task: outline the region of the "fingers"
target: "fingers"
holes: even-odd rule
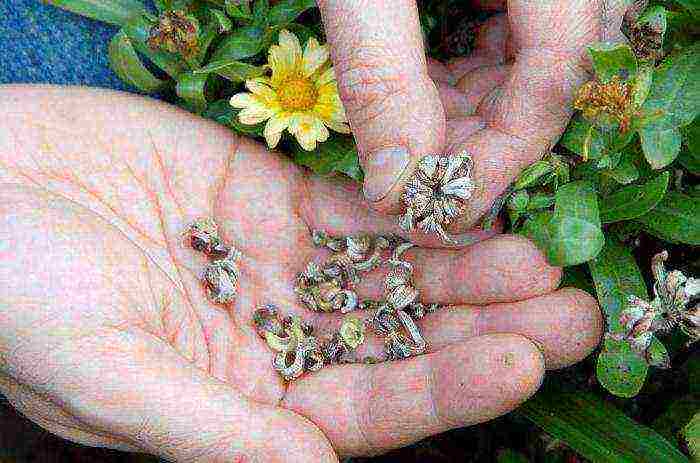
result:
[[[452,75],[454,79],[459,79],[468,73],[485,66],[494,66],[506,62],[508,41],[508,20],[506,14],[499,14],[491,17],[484,22],[477,30],[475,39],[474,50],[471,55],[454,59],[447,64],[447,68]]]
[[[445,116],[435,85],[428,75],[422,37],[415,0],[378,1],[348,0],[323,0],[319,3],[330,45],[341,96],[357,143],[365,173],[364,194],[373,207],[384,212],[398,212],[400,194],[404,184],[422,155],[441,151],[445,140]]]
[[[590,354],[599,343],[603,328],[602,316],[595,299],[583,291],[571,288],[566,288],[550,294],[522,301],[490,305],[485,307],[454,307],[436,312],[420,321],[421,332],[430,342],[430,350],[439,350],[449,345],[459,343],[471,337],[495,333],[518,333],[535,342],[543,353],[547,369],[557,369],[575,364]]]
[[[444,243],[436,235],[429,235],[416,231],[408,234],[399,227],[395,217],[385,215],[369,208],[357,184],[348,180],[339,178],[324,178],[316,176],[306,178],[304,194],[299,202],[299,209],[302,219],[309,229],[321,229],[333,235],[349,235],[371,232],[375,234],[394,234],[402,236],[423,247],[445,247]],[[485,230],[476,227],[465,232],[459,239],[474,243],[491,237],[500,232],[502,223],[498,222],[493,229]],[[474,128],[474,123],[469,118],[454,122],[452,129],[458,134]],[[308,237],[308,230],[304,231]]]
[[[426,303],[455,304],[463,303],[480,304],[522,300],[548,293],[558,286],[561,275],[561,269],[549,265],[543,255],[532,242],[522,237],[510,235],[499,235],[488,240],[477,243],[463,250],[429,249],[413,248],[403,255],[407,261],[414,263],[414,277],[415,287],[420,290],[421,300]],[[378,299],[382,297],[384,271],[379,270],[367,276],[357,288],[359,296]]]
[[[586,72],[583,66],[585,46],[597,40],[601,33],[599,4],[592,5],[588,0],[563,0],[551,2],[535,2],[523,0],[511,0],[508,5],[510,31],[517,50],[516,58],[508,78],[480,107],[478,113],[484,119],[485,129],[472,135],[455,146],[455,150],[470,152],[474,159],[474,179],[476,188],[470,201],[470,208],[462,219],[462,227],[467,228],[477,221],[491,206],[493,202],[514,180],[522,169],[542,156],[562,133],[571,114],[571,101],[574,91],[585,80]]]
[[[543,358],[537,348],[523,337],[503,334],[473,338],[435,353],[418,357],[405,361],[373,365],[351,365],[328,368],[295,383],[284,400],[284,406],[308,417],[323,430],[341,455],[355,455],[384,452],[389,449],[404,446],[428,436],[454,428],[486,421],[510,411],[532,395],[541,384],[544,368]]]

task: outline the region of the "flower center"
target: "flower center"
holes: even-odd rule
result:
[[[277,94],[280,102],[283,109],[290,111],[307,110],[312,108],[316,102],[317,98],[317,94],[314,84],[307,79],[303,78],[292,78],[282,82],[278,89]]]

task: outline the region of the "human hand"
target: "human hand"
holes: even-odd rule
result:
[[[587,78],[585,47],[599,40],[619,40],[622,15],[632,0],[559,0],[553,1],[511,0],[507,2],[507,13],[494,16],[486,22],[477,34],[475,51],[471,56],[455,60],[446,66],[425,58],[415,0],[372,1],[352,0],[319,0],[341,95],[356,140],[365,174],[364,192],[372,207],[382,212],[394,214],[401,212],[400,196],[421,157],[431,153],[455,153],[466,151],[473,157],[476,188],[455,228],[467,229],[488,211],[496,198],[513,182],[521,170],[545,154],[563,132],[570,117],[573,93]],[[506,0],[472,0],[474,7],[505,12]]]
[[[312,247],[310,230],[317,227],[336,234],[398,232],[393,220],[367,209],[358,186],[311,176],[256,143],[233,136],[228,130],[167,105],[140,97],[100,90],[17,86],[0,89],[0,99],[5,102],[0,133],[0,389],[22,413],[51,432],[80,443],[156,454],[177,461],[337,461],[337,455],[366,455],[401,446],[445,430],[491,419],[516,407],[538,388],[545,369],[566,366],[584,358],[598,342],[602,321],[594,300],[576,289],[555,290],[562,272],[548,264],[532,243],[520,237],[500,235],[481,242],[464,251],[411,249],[406,259],[418,261],[416,282],[425,301],[454,305],[418,322],[430,346],[428,354],[400,362],[330,366],[285,385],[271,366],[272,353],[254,330],[251,313],[263,304],[272,303],[311,322],[321,332],[338,329],[339,314],[312,314],[300,307],[292,290],[294,275],[320,251]],[[240,289],[233,306],[215,306],[206,299],[199,277],[207,259],[181,244],[181,232],[194,217],[215,217],[226,240],[242,251]],[[380,296],[381,274],[357,289],[362,297]],[[364,355],[382,350],[381,340],[368,335]]]

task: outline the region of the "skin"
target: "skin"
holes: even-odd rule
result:
[[[310,229],[321,228],[337,234],[396,231],[393,219],[368,209],[358,186],[343,181],[313,177],[256,143],[233,136],[229,130],[162,103],[132,95],[77,88],[11,86],[0,89],[0,97],[10,109],[0,116],[0,303],[0,390],[22,413],[51,432],[80,443],[153,453],[177,461],[337,461],[339,455],[373,455],[451,428],[484,421],[510,411],[536,391],[547,368],[567,366],[585,357],[598,344],[602,323],[594,299],[575,289],[556,290],[562,271],[549,265],[532,243],[520,237],[473,232],[476,239],[488,238],[464,250],[414,248],[406,256],[417,265],[416,283],[426,301],[453,304],[418,323],[431,346],[428,354],[405,361],[374,365],[333,366],[285,385],[271,367],[272,353],[254,331],[250,318],[256,307],[273,301],[284,314],[297,313],[314,324],[320,333],[339,329],[340,315],[313,315],[298,305],[292,287],[293,278],[308,260],[325,255],[311,245]],[[223,237],[242,251],[240,293],[232,307],[216,306],[207,300],[199,279],[207,259],[183,244],[182,232],[194,217],[211,216],[222,226]],[[379,297],[383,272],[375,272],[357,289],[361,297]],[[381,340],[369,334],[362,353],[379,353]]]
[[[367,183],[391,185],[389,193],[368,206],[359,187],[341,180],[314,178],[256,143],[235,137],[227,130],[167,105],[139,97],[98,90],[11,86],[0,89],[7,109],[0,117],[0,390],[23,414],[53,433],[83,444],[152,453],[175,461],[337,461],[339,456],[377,454],[452,428],[485,421],[509,411],[535,393],[546,368],[560,368],[581,360],[598,344],[602,328],[601,315],[592,297],[573,289],[557,289],[562,271],[549,265],[531,242],[519,237],[472,231],[476,244],[464,250],[414,249],[406,257],[417,263],[416,285],[426,301],[451,305],[418,323],[431,346],[426,356],[386,364],[333,366],[285,385],[270,367],[272,354],[251,327],[252,312],[261,304],[275,302],[284,314],[298,313],[324,333],[338,328],[340,316],[310,314],[297,305],[291,282],[306,262],[323,254],[311,246],[310,229],[321,228],[336,234],[397,232],[394,217],[401,188],[422,153],[467,149],[475,156],[477,191],[462,228],[474,222],[522,168],[538,157],[563,131],[573,90],[586,78],[585,45],[601,39],[616,39],[624,1],[509,1],[507,16],[495,16],[480,30],[475,55],[445,65],[424,60],[413,1],[373,1],[371,12],[362,0],[320,0],[341,91],[368,176],[363,192],[377,188]],[[240,293],[232,307],[216,306],[207,301],[199,277],[207,260],[182,244],[182,231],[194,218],[211,215],[222,227],[222,235],[242,251]],[[409,144],[409,168],[396,175],[372,156],[377,148]],[[382,272],[375,272],[358,290],[362,298],[381,295]],[[367,355],[381,351],[381,341],[370,335],[362,349]],[[425,247],[438,245],[431,237],[410,236]],[[480,6],[503,11],[504,2],[487,1]]]
[[[478,36],[476,49],[472,55],[443,65],[426,59],[415,0],[319,0],[340,90],[366,175],[363,191],[372,207],[385,213],[401,213],[400,194],[422,156],[429,153],[469,152],[475,161],[474,178],[477,188],[457,229],[464,230],[475,224],[490,207],[494,199],[507,188],[524,168],[543,156],[561,136],[571,115],[571,102],[576,89],[590,77],[585,48],[596,41],[621,41],[620,25],[624,11],[633,0],[472,0],[474,7],[500,13],[485,24]],[[408,158],[403,163],[396,149],[404,147]]]

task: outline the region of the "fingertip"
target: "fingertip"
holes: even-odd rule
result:
[[[547,369],[558,369],[570,366],[584,359],[597,348],[603,335],[604,327],[603,316],[596,299],[586,292],[575,288],[564,288],[555,293],[561,297],[563,303],[559,304],[560,311],[558,319],[566,321],[560,329],[562,335],[556,344],[558,352],[554,355],[546,353]]]
[[[443,372],[437,385],[441,390],[436,391],[436,408],[442,415],[442,419],[453,426],[469,425],[487,421],[511,411],[533,395],[539,388],[543,380],[545,369],[544,357],[536,345],[523,336],[512,334],[490,334],[469,339],[462,343],[443,349],[436,368]]]

